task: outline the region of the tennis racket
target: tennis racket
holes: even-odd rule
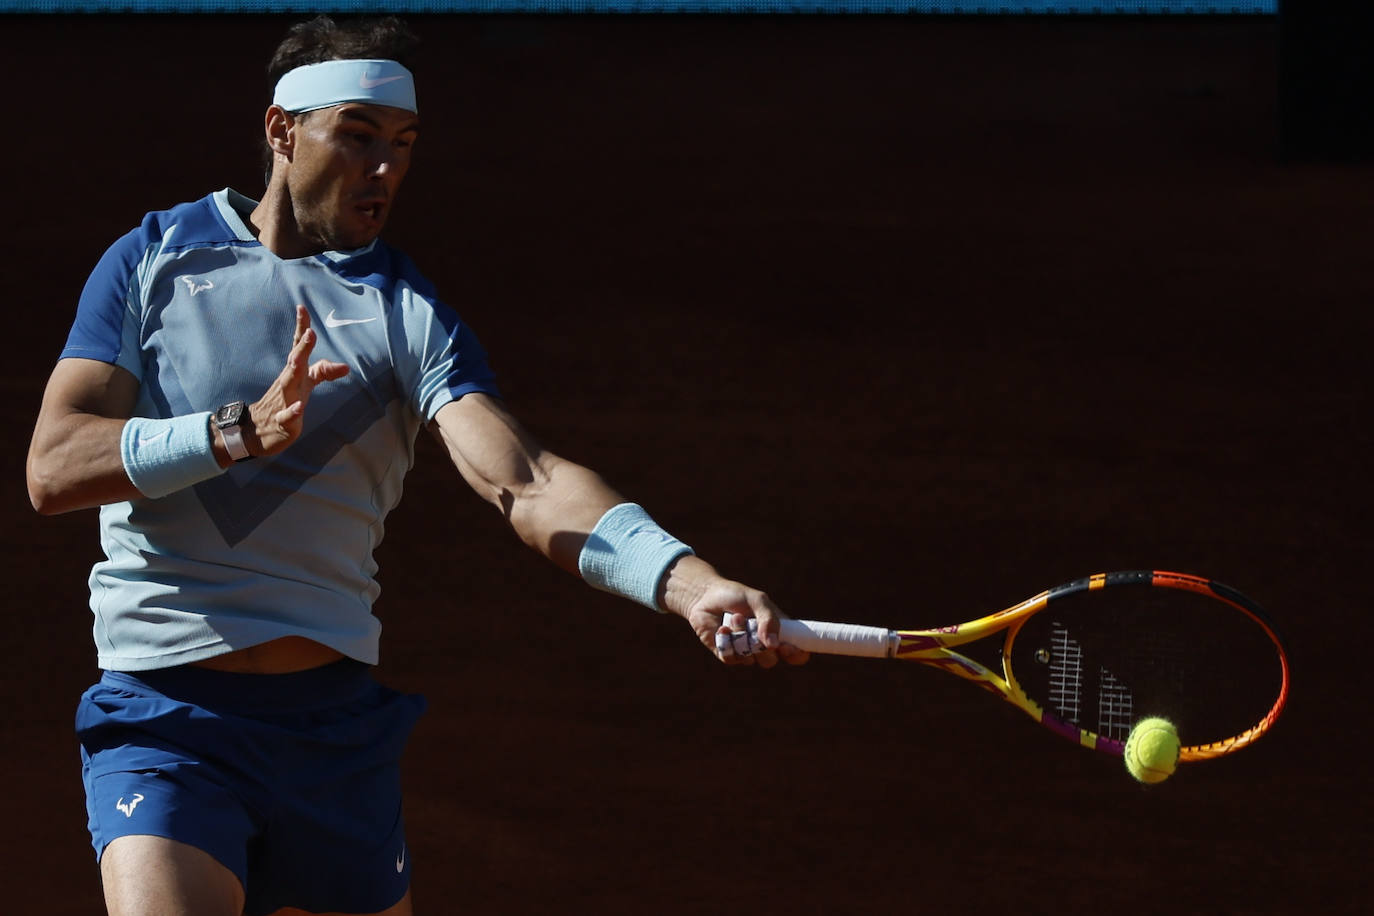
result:
[[[814,653],[909,660],[941,668],[1002,697],[1054,732],[1088,748],[1120,756],[1133,724],[1146,716],[1163,716],[1175,722],[1182,744],[1180,762],[1222,757],[1250,744],[1269,731],[1285,707],[1289,690],[1289,665],[1283,641],[1262,607],[1233,588],[1199,576],[1163,571],[1128,571],[1093,575],[1051,588],[1004,610],[965,623],[932,629],[896,630],[850,624],[786,619],[781,622],[781,640]],[[750,619],[747,631],[717,635],[718,651],[746,654],[758,651],[756,620]],[[953,650],[1003,632],[999,666]]]

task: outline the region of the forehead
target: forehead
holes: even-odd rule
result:
[[[404,109],[387,106],[351,102],[324,109],[320,113],[326,116],[330,123],[342,125],[359,124],[366,124],[375,128],[396,133],[419,130],[419,120],[416,114]]]

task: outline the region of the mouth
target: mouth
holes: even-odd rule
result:
[[[386,201],[381,199],[372,199],[357,202],[354,208],[366,221],[376,224],[382,223],[386,210]]]

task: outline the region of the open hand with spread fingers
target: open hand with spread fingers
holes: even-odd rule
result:
[[[306,407],[313,389],[322,382],[338,380],[351,371],[346,364],[329,360],[308,361],[318,338],[310,323],[309,313],[304,305],[297,305],[292,348],[282,371],[263,395],[250,409],[252,430],[245,430],[245,439],[249,441],[249,450],[256,455],[271,455],[282,451],[300,436]]]

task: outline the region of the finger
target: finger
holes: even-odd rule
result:
[[[754,663],[751,645],[747,631],[734,631],[727,625],[723,625],[717,629],[715,636],[716,655],[722,662],[733,665]]]
[[[293,353],[299,353],[303,356],[308,355],[313,348],[317,340],[317,336],[313,329],[307,326],[302,332],[296,342],[293,348]]]
[[[763,669],[770,669],[777,665],[779,660],[779,653],[765,648],[754,638],[754,633],[748,628],[734,630],[728,625],[723,625],[716,631],[715,642],[718,658],[727,664],[756,664]],[[738,617],[741,615],[726,615]]]
[[[807,651],[786,643],[782,643],[776,651],[778,656],[787,664],[792,665],[799,665],[804,664],[810,659],[810,653]]]
[[[766,649],[776,649],[781,645],[780,630],[781,612],[766,594],[759,592],[751,592],[748,596],[749,604],[754,616],[758,622],[758,639]]]
[[[735,619],[736,629],[731,630],[729,637],[734,653],[738,656],[748,658],[765,670],[773,667],[779,662],[776,652],[764,645],[760,638],[758,621],[747,617],[742,614],[737,613],[725,615]]]
[[[305,378],[309,368],[308,357],[316,341],[316,335],[313,329],[306,328],[297,341],[288,355],[286,363],[283,369],[282,378],[284,384],[298,384]]]
[[[304,407],[304,402],[297,401],[272,415],[274,423],[279,427],[285,428],[298,419],[303,415]]]
[[[295,326],[293,337],[293,347],[299,343],[303,335],[310,325],[308,311],[303,304],[296,305]]]
[[[736,656],[736,649],[733,639],[733,631],[727,622],[716,629],[714,640],[716,655],[723,661],[728,661]]]
[[[326,360],[320,360],[310,365],[307,373],[312,383],[317,384],[326,381],[336,380],[345,376],[350,372],[350,368],[347,364]]]

